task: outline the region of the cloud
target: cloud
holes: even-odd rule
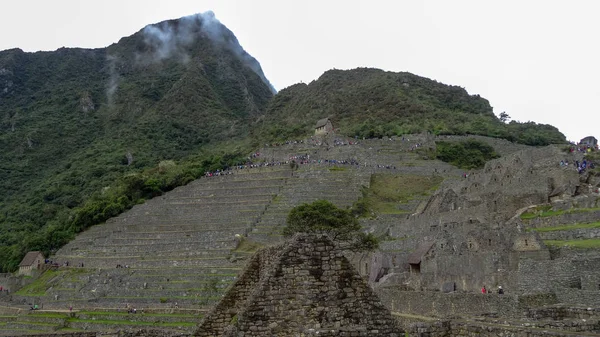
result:
[[[174,58],[184,63],[189,61],[190,57],[185,50],[200,36],[209,38],[214,43],[233,52],[236,57],[246,66],[256,73],[274,94],[276,92],[274,88],[265,76],[260,66],[259,62],[250,55],[242,48],[234,34],[230,31],[217,19],[212,11],[206,12],[184,17],[176,21],[166,21],[158,24],[146,26],[143,30],[144,41],[148,49],[147,53],[137,55],[137,61],[146,64],[158,62],[162,61],[166,59]]]
[[[114,105],[114,96],[118,88],[120,78],[116,68],[116,63],[118,62],[118,58],[108,54],[107,58],[109,77],[109,79],[107,83],[106,90],[107,101],[110,109],[112,109]]]

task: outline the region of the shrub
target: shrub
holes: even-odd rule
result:
[[[463,169],[473,169],[483,167],[486,162],[499,156],[494,150],[492,146],[477,140],[467,140],[462,142],[448,142],[442,141],[436,142],[436,157],[441,160],[449,163]]]

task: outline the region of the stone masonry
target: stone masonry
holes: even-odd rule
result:
[[[389,311],[382,305],[378,298],[367,284],[354,269],[338,248],[324,235],[297,234],[290,242],[257,253],[239,279],[213,311],[206,316],[195,335],[200,336],[300,336],[315,334],[322,336],[399,336],[402,332],[397,326]]]

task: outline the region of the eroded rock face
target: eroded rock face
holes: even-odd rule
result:
[[[293,336],[313,333],[322,336],[354,336],[359,332],[364,336],[399,336],[401,332],[390,313],[381,303],[378,298],[367,284],[354,269],[342,253],[326,236],[301,234],[294,237],[290,242],[258,252],[251,261],[245,271],[223,299],[211,313],[207,315],[195,336]]]

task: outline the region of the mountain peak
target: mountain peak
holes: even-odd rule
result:
[[[146,26],[139,33],[143,38],[142,48],[145,53],[137,54],[137,58],[147,62],[154,62],[172,58],[176,58],[185,62],[189,59],[189,50],[194,48],[194,44],[200,41],[210,41],[217,48],[226,50],[233,53],[242,63],[256,73],[270,89],[272,93],[277,93],[264,74],[258,61],[244,50],[234,34],[216,18],[214,12],[208,11],[172,20],[168,20]]]

